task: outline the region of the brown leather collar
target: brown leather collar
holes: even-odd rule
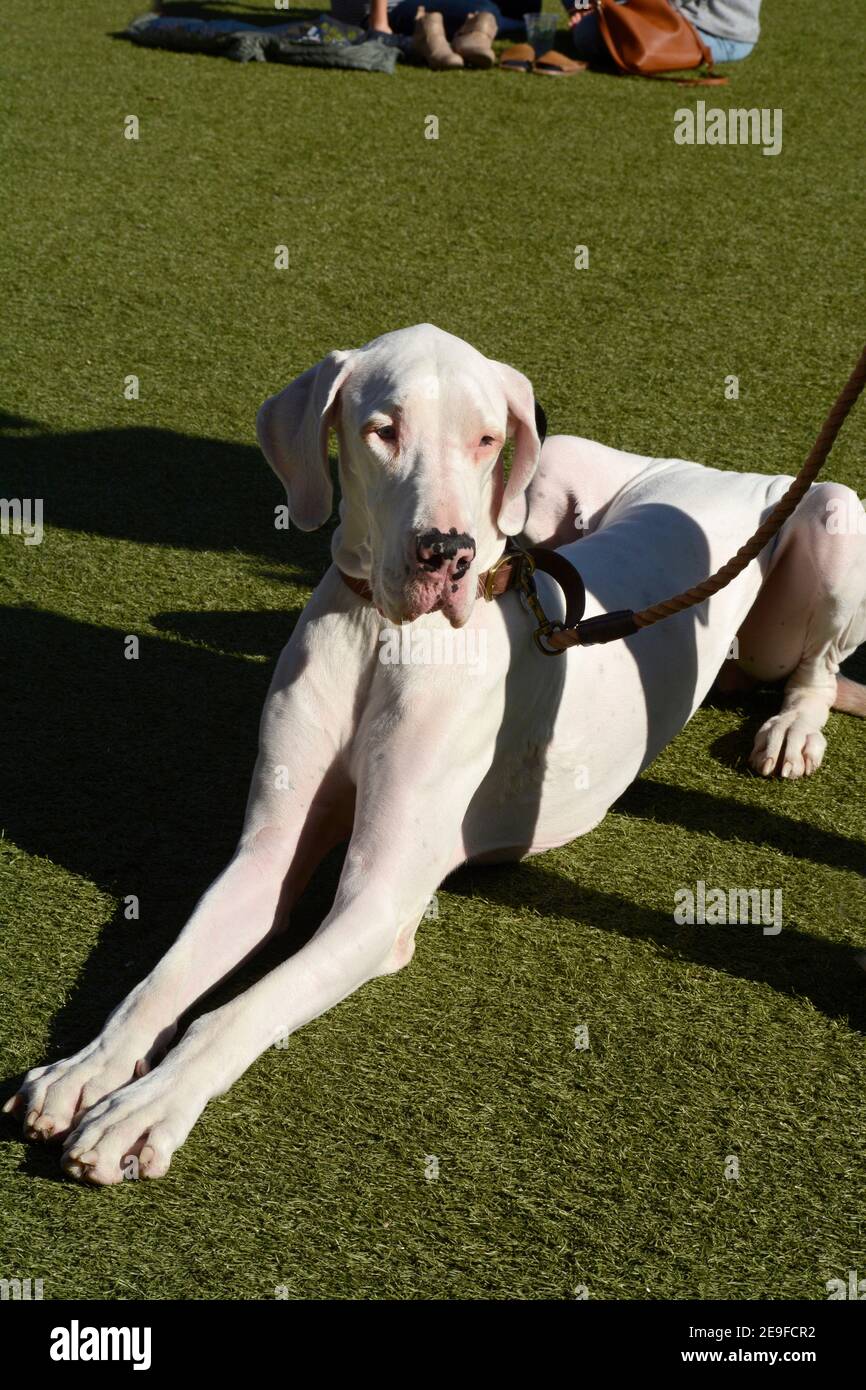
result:
[[[359,597],[368,602],[373,602],[372,590],[368,582],[362,579],[349,575],[338,567],[338,573],[345,584]]]
[[[477,577],[477,597],[490,601],[519,586],[526,571],[540,570],[554,578],[563,591],[566,601],[565,627],[574,627],[582,616],[585,602],[584,586],[579,572],[562,556],[556,552],[542,547],[532,547],[525,550],[509,544],[502,556],[488,569]],[[343,582],[358,596],[368,602],[373,600],[371,587],[367,581],[349,575],[338,569]]]

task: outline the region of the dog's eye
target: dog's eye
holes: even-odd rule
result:
[[[384,425],[375,429],[374,433],[382,440],[388,442],[392,442],[396,440],[396,428],[392,425]]]
[[[495,441],[493,436],[486,435],[481,438],[480,447],[487,448],[493,445]]]

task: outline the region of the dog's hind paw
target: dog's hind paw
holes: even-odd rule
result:
[[[810,720],[804,718],[801,710],[789,709],[771,717],[758,731],[749,760],[751,768],[760,775],[766,777],[777,775],[785,779],[794,779],[811,775],[821,766],[826,748],[826,739]]]

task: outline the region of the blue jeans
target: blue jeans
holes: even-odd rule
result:
[[[428,12],[442,13],[446,35],[449,39],[460,27],[469,14],[475,12],[490,12],[497,18],[498,38],[514,38],[526,35],[522,18],[523,14],[534,12],[541,7],[539,0],[483,0],[425,0],[425,7]],[[419,0],[398,0],[397,4],[389,10],[389,22],[393,32],[401,34],[412,34]]]
[[[588,62],[602,62],[609,59],[608,50],[599,32],[597,13],[593,11],[586,14],[571,30],[573,47],[578,60]],[[729,62],[741,60],[748,56],[754,47],[754,43],[745,43],[717,37],[699,28],[697,32],[709,49],[715,62]]]

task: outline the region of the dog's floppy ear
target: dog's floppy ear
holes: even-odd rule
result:
[[[529,379],[507,364],[496,363],[506,392],[509,433],[514,433],[515,445],[511,468],[504,490],[498,520],[499,529],[506,535],[514,535],[521,531],[526,521],[527,502],[525,494],[538,465],[541,445],[537,425],[537,415],[533,389]]]
[[[328,465],[328,437],[331,417],[339,389],[349,372],[354,353],[335,351],[293,381],[281,392],[265,401],[257,413],[256,430],[259,444],[268,462],[285,486],[291,520],[300,530],[311,531],[322,525],[330,516],[333,503],[333,488]]]

